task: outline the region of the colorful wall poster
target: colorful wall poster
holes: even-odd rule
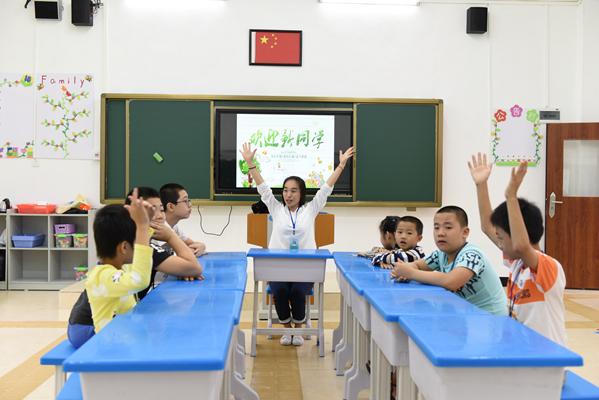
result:
[[[33,150],[35,131],[35,121],[33,105],[34,101],[34,82],[33,75],[28,73],[0,73],[0,158],[34,158]]]
[[[537,166],[541,159],[541,150],[542,140],[544,137],[538,110],[532,108],[526,109],[516,104],[508,108],[497,108],[493,114],[492,119],[491,144],[491,153],[495,164],[499,166],[517,166],[520,161],[528,161],[528,166]]]
[[[36,158],[83,159],[94,159],[93,110],[93,77],[88,74],[62,74],[42,73],[37,76],[36,81],[35,100],[36,116]]]

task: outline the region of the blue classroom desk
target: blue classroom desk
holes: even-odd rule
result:
[[[443,290],[430,291],[426,289],[407,290],[379,289],[367,289],[365,296],[371,308],[371,332],[372,338],[383,353],[392,366],[408,366],[408,338],[398,323],[401,317],[411,315],[422,316],[469,315],[490,315],[486,312],[453,293]]]
[[[251,355],[256,356],[256,337],[259,333],[263,335],[280,334],[299,334],[304,335],[313,334],[318,336],[319,355],[324,358],[324,330],[323,307],[324,296],[323,283],[325,278],[326,264],[327,259],[332,258],[331,253],[327,250],[318,249],[312,250],[303,249],[299,250],[277,249],[267,249],[251,248],[247,256],[253,258],[254,294]],[[258,310],[258,281],[273,282],[314,282],[318,288],[318,328],[257,328]]]
[[[225,268],[221,269],[217,268],[208,268],[204,271],[203,275],[205,279],[201,281],[183,281],[173,276],[169,276],[169,278],[158,286],[157,290],[162,287],[165,289],[168,288],[172,290],[184,290],[188,287],[194,287],[202,289],[237,290],[244,292],[246,287],[247,275],[245,269],[241,270],[232,268]]]
[[[225,383],[223,387],[224,392],[223,397],[227,396],[226,391],[229,387],[235,397],[249,399],[258,399],[257,394],[242,380],[245,375],[245,336],[239,325],[241,311],[247,278],[247,257],[245,252],[210,252],[197,258],[203,267],[206,281],[202,282],[190,282],[170,280],[167,286],[160,285],[155,291],[161,294],[161,290],[176,291],[183,297],[187,287],[194,287],[202,291],[234,291],[238,294],[235,303],[237,309],[234,314],[234,331],[231,342],[231,360],[232,367],[231,371],[225,371]],[[200,304],[204,301],[198,298],[195,302]]]
[[[179,281],[163,285],[159,285],[158,288],[150,292],[136,307],[136,311],[143,314],[146,313],[150,314],[154,312],[156,307],[167,310],[168,314],[185,316],[192,314],[204,317],[211,316],[229,316],[233,319],[234,325],[238,325],[239,321],[243,299],[243,292],[236,290],[224,290],[204,288],[197,290],[190,290],[192,282]]]
[[[153,307],[155,312],[148,312],[147,308],[117,317],[64,362],[64,370],[71,372],[80,372],[84,396],[90,399],[123,398],[124,393],[129,398],[146,398],[148,392],[165,399],[173,395],[172,388],[176,386],[178,398],[191,398],[199,395],[207,399],[216,398],[220,392],[233,326],[233,316],[205,317],[188,315],[173,315],[162,307]]]
[[[446,293],[445,289],[416,282],[397,282],[391,278],[390,270],[373,267],[370,260],[347,253],[334,253],[334,257],[337,267],[337,275],[343,298],[344,313],[341,318],[344,341],[336,346],[336,363],[337,375],[343,374],[343,365],[352,357],[352,368],[346,372],[345,398],[351,399],[356,398],[358,393],[370,386],[374,392],[379,388],[373,383],[379,376],[377,368],[369,374],[364,367],[368,359],[368,348],[372,348],[371,365],[379,366],[377,356],[379,352],[376,342],[371,340],[371,306],[366,296],[371,290],[385,290],[402,293],[416,291],[420,293]],[[404,340],[399,342],[407,349],[407,339],[404,334]],[[397,342],[392,342],[394,347]],[[403,357],[407,360],[407,354]]]
[[[582,366],[582,357],[549,340],[511,318],[488,315],[440,315],[436,316],[400,316],[399,323],[409,337],[409,362],[412,377],[427,400],[472,399],[498,400],[508,398],[559,399],[563,382],[564,366]]]
[[[211,253],[208,253],[198,257],[198,261],[202,264],[204,270],[219,269],[219,270],[226,269],[246,270],[247,266],[247,258],[245,253],[241,252],[215,252]]]
[[[343,276],[349,287],[349,297],[344,301],[349,301],[353,313],[366,331],[370,330],[370,305],[364,296],[366,291],[370,289],[384,289],[404,291],[411,290],[424,290],[428,292],[445,292],[446,290],[440,287],[422,284],[414,281],[406,282],[398,282],[392,279],[389,270],[377,268],[378,269],[366,271],[358,269],[343,270]]]
[[[63,370],[63,361],[66,359],[76,351],[76,348],[70,343],[68,339],[66,339],[46,353],[40,358],[40,365],[55,365],[55,395],[58,395],[62,388],[66,380],[66,375]]]
[[[398,323],[401,316],[412,315],[428,316],[451,315],[489,315],[488,313],[453,293],[445,290],[429,290],[421,284],[420,288],[414,286],[410,289],[381,289],[371,288],[366,290],[364,295],[370,305],[371,311],[371,389],[377,392],[377,398],[389,398],[390,376],[390,366],[397,367],[398,397],[404,399],[415,399],[417,391],[409,374],[409,342],[408,337],[403,331]]]
[[[175,392],[177,398],[195,398],[210,399],[217,398],[221,390],[226,366],[229,359],[234,325],[238,323],[245,285],[245,268],[217,268],[216,261],[207,270],[207,280],[188,282],[168,279],[147,295],[131,312],[117,317],[64,362],[65,371],[80,372],[83,390],[85,398],[96,399],[114,398],[147,399],[150,392],[154,398],[170,398]],[[223,256],[221,262],[231,264]]]

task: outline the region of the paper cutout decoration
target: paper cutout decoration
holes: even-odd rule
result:
[[[491,153],[494,163],[499,166],[517,166],[520,161],[528,161],[528,166],[537,166],[541,159],[541,154],[540,154],[543,136],[541,130],[540,117],[537,109],[526,109],[516,104],[509,108],[499,108],[493,113],[492,120],[491,143]]]

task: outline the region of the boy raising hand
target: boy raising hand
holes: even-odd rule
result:
[[[512,169],[509,183],[505,191],[505,201],[492,212],[487,183],[492,168],[487,162],[486,155],[477,154],[469,165],[470,171],[477,188],[477,194],[482,230],[503,252],[504,263],[509,269],[508,294],[508,309],[509,315],[552,340],[564,346],[566,345],[565,312],[563,297],[566,282],[563,268],[558,261],[540,251],[539,243],[544,231],[541,209],[524,199],[518,198],[517,194],[527,172],[527,162],[521,162],[518,167]]]
[[[90,273],[85,285],[92,312],[92,316],[96,333],[112,320],[115,315],[128,312],[136,303],[133,294],[144,289],[149,285],[152,266],[152,250],[149,246],[150,236],[150,221],[153,216],[153,210],[152,205],[137,196],[139,191],[135,188],[130,198],[131,204],[124,207],[119,205],[109,205],[99,210],[94,221],[94,234],[98,256],[102,264],[95,267]]]

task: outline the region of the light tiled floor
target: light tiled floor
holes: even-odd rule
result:
[[[58,292],[0,292],[0,399],[53,399],[54,383],[49,367],[38,366],[37,355],[41,350],[64,335],[69,309],[60,309]],[[304,347],[283,349],[292,355],[287,361],[279,352],[281,348],[276,337],[273,341],[260,340],[257,360],[247,357],[247,382],[255,382],[259,386],[268,380],[259,381],[260,376],[269,376],[273,379],[289,379],[286,383],[280,382],[280,388],[295,394],[286,398],[323,399],[341,399],[343,391],[343,377],[337,377],[333,371],[334,354],[330,352],[332,329],[325,329],[326,357],[319,358],[315,340],[306,341]],[[577,373],[599,386],[599,291],[576,291],[568,290],[566,296],[568,335],[568,344],[571,349],[584,357],[584,366],[574,369]],[[326,310],[327,328],[332,328],[338,317],[338,310]],[[251,319],[251,313],[245,309],[242,314],[242,327],[247,328]],[[298,373],[290,374],[280,367],[286,363]],[[264,394],[263,400],[267,400],[274,397],[261,389]],[[249,349],[250,334],[246,328],[247,349]],[[367,392],[362,392],[360,398],[368,398]],[[277,363],[268,362],[272,358],[277,358]],[[9,387],[21,389],[9,391]],[[291,381],[298,381],[294,387]]]

